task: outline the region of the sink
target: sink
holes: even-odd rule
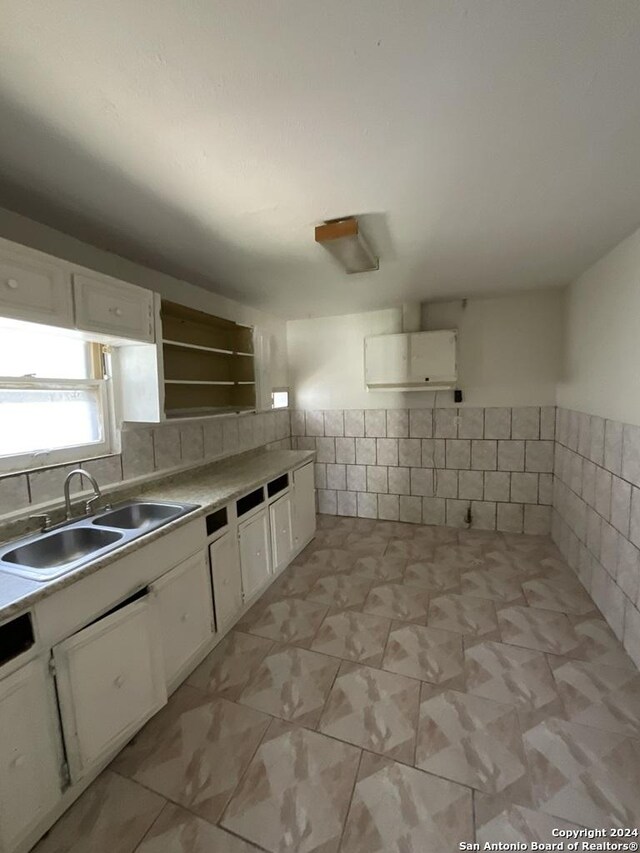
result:
[[[57,575],[58,567],[73,563],[123,539],[123,534],[110,530],[103,530],[82,526],[78,526],[46,534],[6,552],[3,556],[3,561],[37,570],[41,573]]]
[[[170,521],[185,513],[184,506],[180,505],[149,502],[136,502],[102,513],[93,520],[93,525],[129,530],[133,529],[145,531]]]
[[[104,510],[93,516],[71,521],[50,531],[34,535],[0,548],[0,570],[38,581],[50,581],[97,560],[107,553],[122,547],[134,540],[198,508],[198,505],[191,504],[140,501],[126,503],[112,509]]]

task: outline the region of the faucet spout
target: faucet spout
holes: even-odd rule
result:
[[[64,495],[66,518],[68,520],[72,518],[72,511],[70,491],[71,481],[76,474],[81,478],[88,479],[93,489],[93,496],[87,503],[88,511],[90,511],[93,502],[101,497],[100,489],[94,477],[88,472],[80,467],[72,470],[67,476],[64,483]]]

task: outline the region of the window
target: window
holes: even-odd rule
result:
[[[103,376],[100,346],[46,327],[0,319],[0,472],[63,462],[109,452],[108,382]]]
[[[287,408],[289,405],[289,393],[288,389],[274,389],[272,392],[272,409]]]

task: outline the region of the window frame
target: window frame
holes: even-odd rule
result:
[[[271,389],[271,411],[279,411],[288,409],[290,406],[290,391],[289,387],[279,387]],[[274,406],[274,397],[276,393],[287,393],[287,402],[285,406]]]
[[[0,455],[0,476],[20,471],[53,466],[70,462],[81,461],[113,453],[114,419],[111,378],[103,374],[102,345],[98,343],[87,341],[87,357],[92,377],[84,379],[39,378],[27,376],[23,377],[0,377],[0,390],[9,389],[16,390],[96,390],[103,434],[101,441],[80,444],[56,448],[47,448],[10,455]]]

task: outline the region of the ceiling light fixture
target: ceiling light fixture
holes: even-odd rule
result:
[[[331,253],[348,274],[373,271],[379,269],[379,261],[373,252],[359,229],[358,220],[354,217],[327,221],[315,228],[315,240]]]

